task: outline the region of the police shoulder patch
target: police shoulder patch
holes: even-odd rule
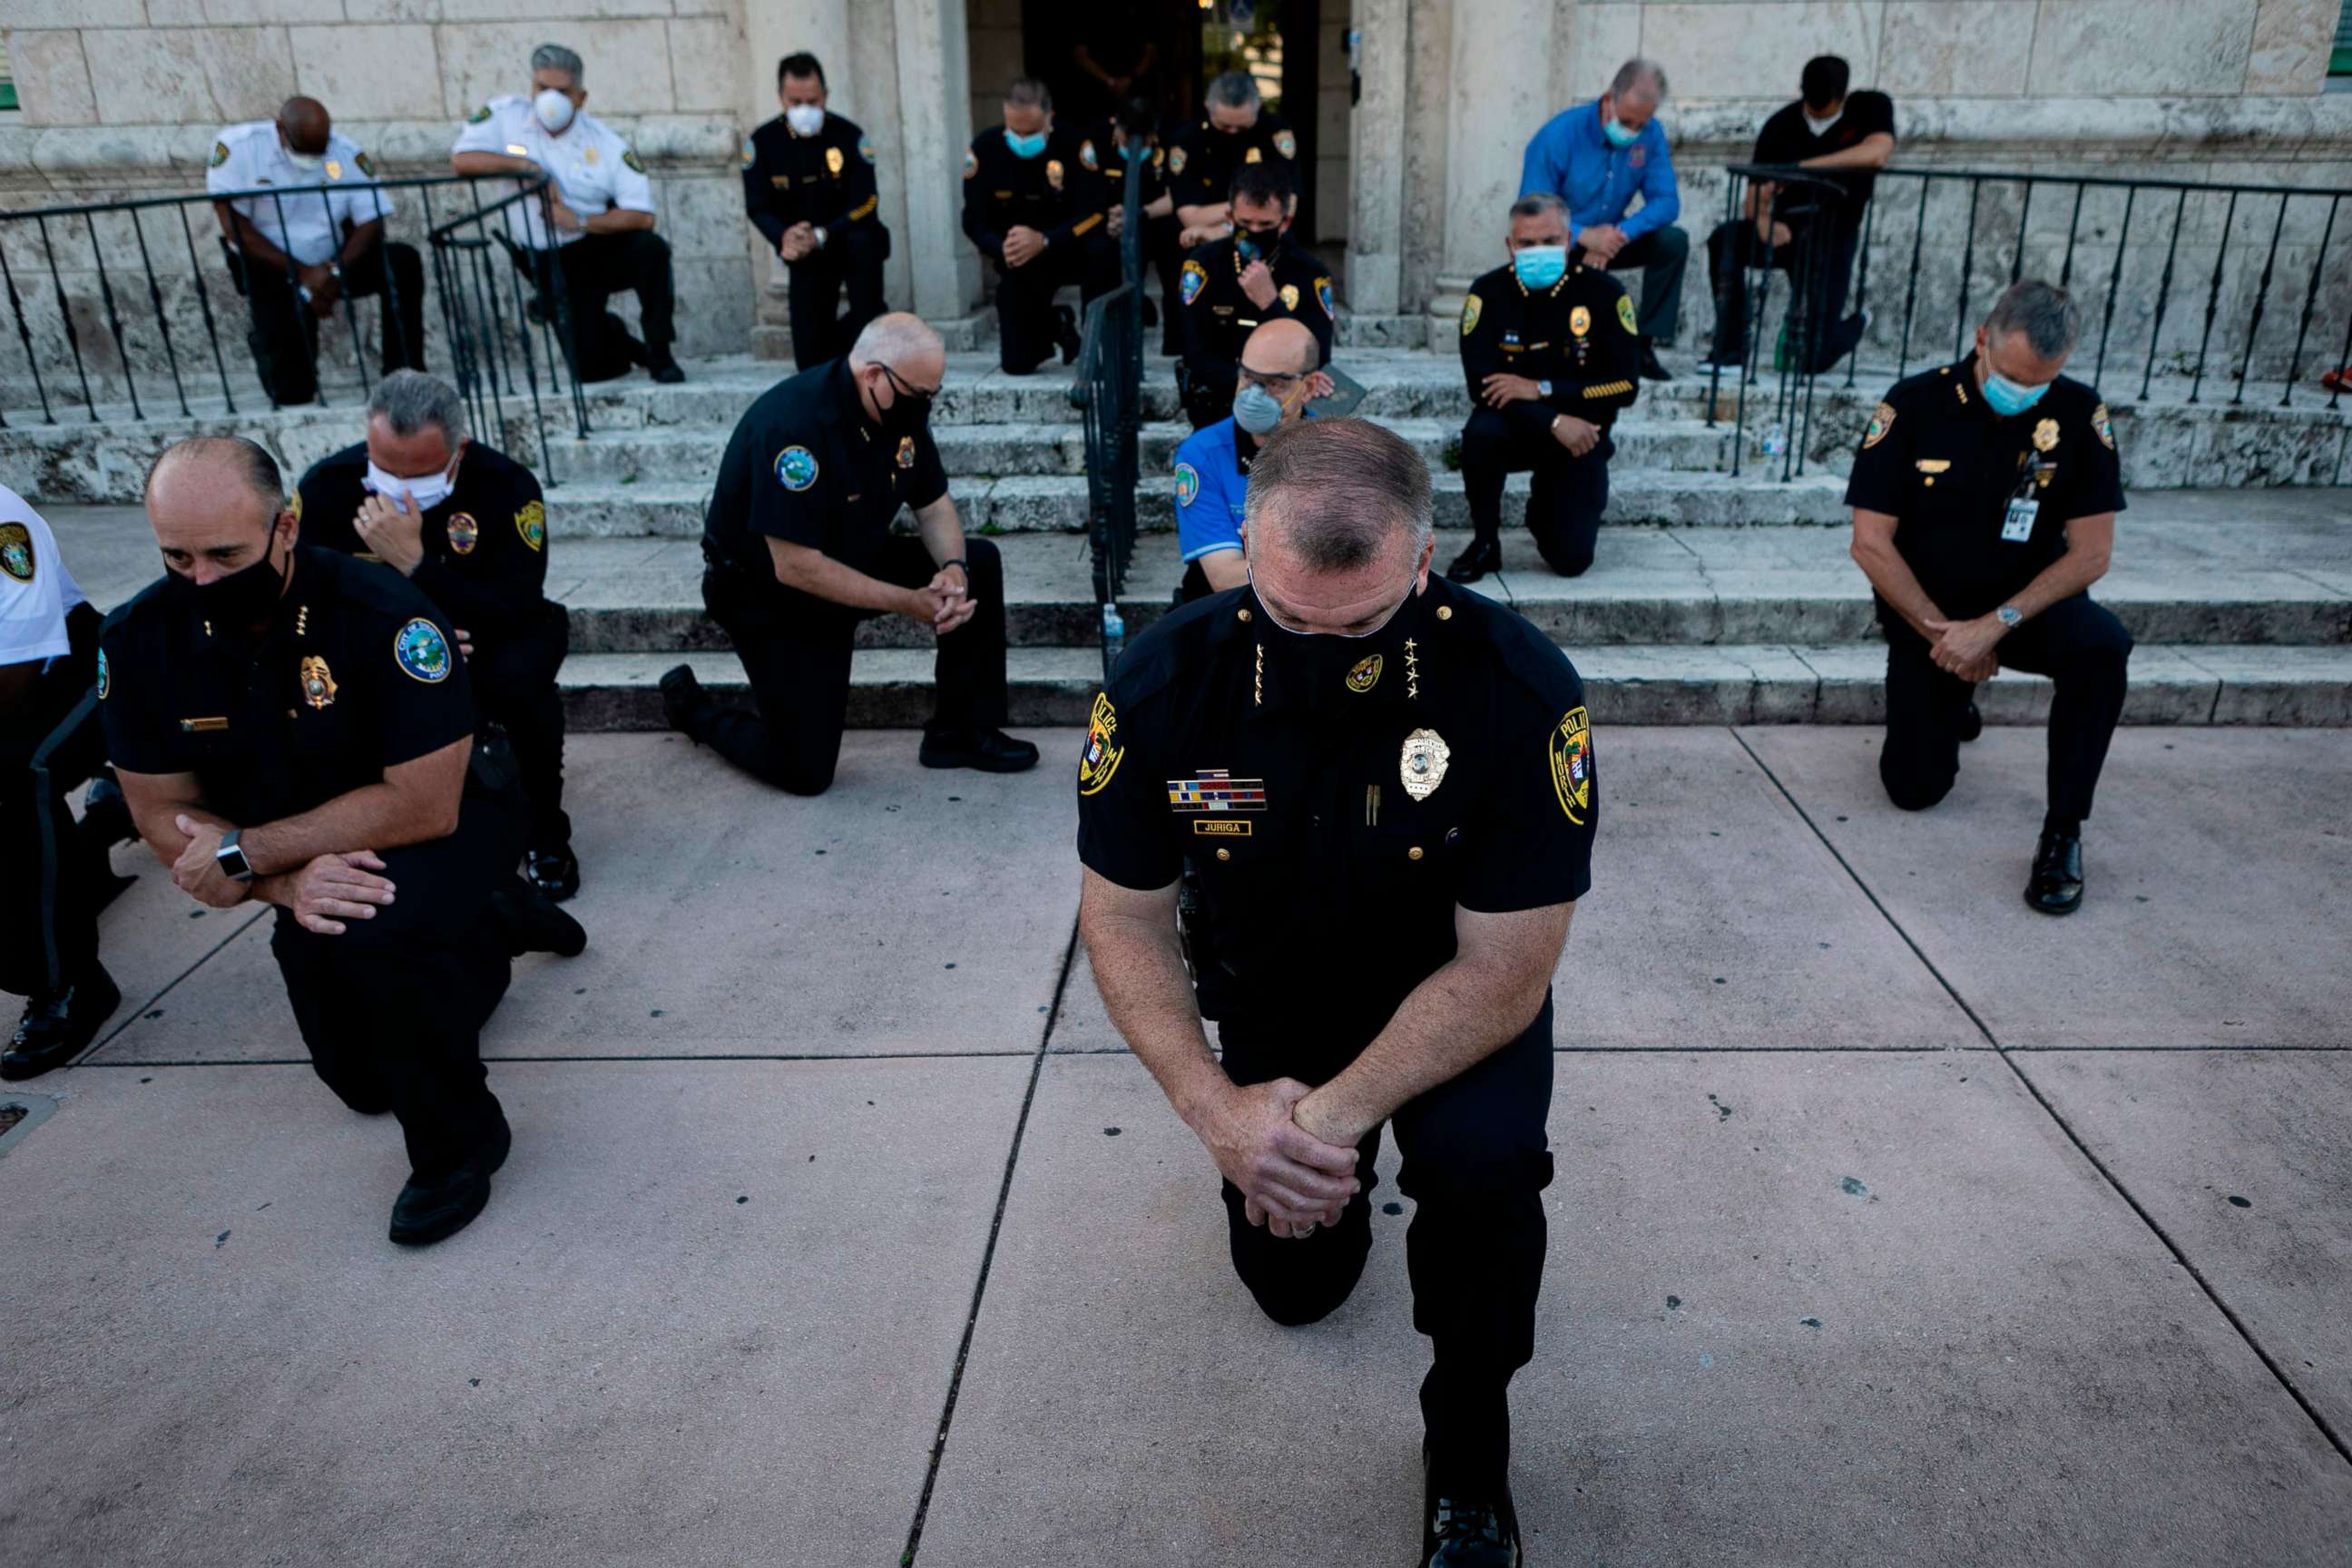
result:
[[[1315,285],[1316,297],[1329,318],[1336,320],[1336,312],[1331,279],[1327,276],[1318,278]]]
[[[450,670],[449,645],[431,620],[419,616],[407,621],[395,635],[393,656],[403,672],[425,684],[437,684],[446,679]]]
[[[1090,138],[1082,141],[1079,149],[1079,160],[1083,167],[1091,172],[1099,170],[1099,164],[1094,143]]]
[[[542,500],[535,500],[529,502],[515,514],[515,522],[519,534],[527,546],[535,552],[543,549],[546,540],[545,510]]]
[[[1879,444],[1890,430],[1896,418],[1896,412],[1888,402],[1881,401],[1877,405],[1864,435],[1862,449],[1868,450]]]
[[[1571,823],[1584,826],[1591,808],[1591,779],[1589,711],[1581,705],[1569,710],[1550,732],[1549,742],[1549,767],[1556,795],[1563,812]]]
[[[1275,133],[1274,144],[1276,151],[1285,160],[1296,160],[1297,147],[1295,134],[1286,129]]]
[[[216,141],[208,158],[207,167],[215,168],[220,167],[227,162],[231,154],[229,148],[225,141]]]
[[[1087,739],[1082,752],[1078,772],[1079,793],[1083,797],[1097,795],[1110,784],[1123,758],[1125,748],[1116,743],[1118,722],[1115,709],[1107,693],[1097,693],[1090,712]]]
[[[487,102],[467,116],[467,124],[479,124],[488,121],[492,116],[492,109]]]
[[[740,151],[740,165],[747,169],[752,167],[757,160],[757,151],[752,139],[747,136],[742,141]]]
[[[1638,336],[1635,310],[1630,295],[1620,292],[1616,301],[1616,316],[1627,335]]]
[[[96,696],[103,702],[110,692],[110,666],[103,647],[97,652],[96,669]]]
[[[2112,423],[2108,409],[2103,402],[2095,408],[2092,417],[2092,424],[2102,443],[2110,450],[2114,450],[2116,446],[2112,429]]]
[[[622,154],[622,163],[633,172],[642,174],[646,173],[645,165],[633,148],[625,148]]]
[[[779,480],[787,489],[797,492],[808,490],[819,476],[819,465],[815,455],[805,446],[794,445],[784,448],[775,459],[774,470]]]
[[[1205,268],[1198,259],[1187,259],[1183,265],[1180,284],[1180,292],[1183,303],[1188,306],[1194,302],[1205,288],[1207,274]]]
[[[374,165],[368,153],[362,150],[354,153],[354,163],[361,173],[373,179],[375,173]]]
[[[1181,174],[1185,167],[1188,156],[1186,149],[1180,144],[1170,151],[1168,158],[1168,168],[1171,174]]]
[[[1180,507],[1189,508],[1198,497],[1201,480],[1198,471],[1190,463],[1179,462],[1175,468],[1175,495]]]
[[[872,166],[877,161],[873,145],[869,137],[861,134],[857,143],[857,151],[864,162]]]
[[[1480,297],[1474,292],[1465,296],[1461,322],[1462,336],[1467,337],[1475,331],[1480,319],[1482,304]]]
[[[962,177],[968,181],[974,177],[978,171],[979,163],[975,151],[968,149],[963,165]]]
[[[21,522],[0,523],[0,573],[16,582],[29,584],[36,579],[37,562],[28,529]]]

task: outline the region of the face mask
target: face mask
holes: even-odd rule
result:
[[[1822,135],[1842,118],[1843,110],[1822,119],[1816,119],[1811,114],[1801,110],[1810,132],[1816,137]]]
[[[296,169],[305,173],[317,172],[322,165],[324,161],[323,154],[317,154],[299,153],[289,146],[284,149],[286,160]]]
[[[2030,408],[2041,400],[2048,389],[2047,384],[2026,387],[1987,369],[1982,389],[1988,405],[2001,417],[2013,416]]]
[[[551,133],[561,133],[571,123],[576,111],[574,104],[566,93],[551,89],[541,89],[534,97],[532,105],[535,115],[545,129]]]
[[[1005,143],[1016,157],[1025,160],[1036,158],[1045,150],[1048,136],[1043,132],[1025,136],[1015,135],[1008,130],[1004,137]]]
[[[1254,436],[1264,436],[1276,427],[1281,422],[1285,406],[1265,388],[1253,384],[1245,386],[1237,394],[1233,405],[1233,416],[1237,427]]]
[[[1621,149],[1632,147],[1641,138],[1642,131],[1629,129],[1613,118],[1602,123],[1601,130],[1605,139],[1611,145]]]
[[[913,436],[920,433],[928,425],[932,399],[911,390],[885,365],[883,385],[890,387],[893,396],[889,405],[879,408],[877,422],[886,433],[901,436]]]
[[[448,499],[454,490],[454,475],[447,469],[413,478],[395,476],[371,462],[367,466],[362,483],[366,489],[396,501],[404,490],[420,513],[430,510]]]
[[[826,111],[822,106],[803,104],[787,107],[784,110],[784,117],[791,131],[799,137],[809,137],[817,134],[823,128]]]
[[[1395,611],[1377,631],[1360,635],[1299,633],[1280,626],[1269,614],[1263,618],[1274,629],[1262,639],[1265,664],[1279,686],[1284,703],[1323,711],[1346,703],[1364,703],[1395,681],[1395,690],[1402,691],[1407,671],[1402,643],[1420,634],[1422,595],[1415,594],[1416,577]],[[1357,672],[1372,670],[1374,658],[1380,660],[1370,684],[1365,687]]]
[[[1557,284],[1566,273],[1567,249],[1565,246],[1546,245],[1525,247],[1513,255],[1513,267],[1520,281],[1531,289],[1547,289]]]
[[[272,616],[284,592],[287,571],[290,569],[290,550],[283,570],[269,558],[278,538],[274,524],[262,557],[247,567],[201,585],[173,571],[165,574],[166,591],[175,602],[219,630],[238,633]]]
[[[1244,263],[1269,260],[1279,252],[1283,242],[1282,233],[1279,229],[1256,232],[1236,226],[1234,233],[1236,251]]]

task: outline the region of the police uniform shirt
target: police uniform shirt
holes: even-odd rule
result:
[[[1248,264],[1242,261],[1235,236],[1196,249],[1186,258],[1178,279],[1190,358],[1201,374],[1229,381],[1237,370],[1243,344],[1251,331],[1265,321],[1292,318],[1312,331],[1319,346],[1318,367],[1329,363],[1334,339],[1336,310],[1330,278],[1315,257],[1285,240],[1268,262],[1276,289],[1271,304],[1262,308],[1242,289],[1241,278]]]
[[[1790,103],[1767,119],[1758,136],[1752,161],[1756,163],[1794,165],[1815,157],[1850,150],[1874,133],[1894,134],[1895,119],[1893,100],[1882,91],[1864,90],[1848,94],[1838,118],[1824,132],[1814,134],[1807,121],[1802,101]],[[1823,169],[1807,172],[1832,179],[1846,190],[1846,199],[1838,205],[1837,222],[1841,230],[1858,230],[1864,206],[1874,190],[1875,171]],[[1810,204],[1825,198],[1801,186],[1783,192],[1780,204]]]
[[[1297,183],[1295,171],[1297,150],[1295,135],[1282,116],[1261,110],[1254,125],[1246,131],[1232,132],[1217,130],[1205,116],[1184,129],[1169,153],[1168,168],[1176,207],[1223,205],[1228,201],[1233,174],[1242,163],[1277,161],[1294,170],[1294,188]]]
[[[331,261],[342,249],[345,224],[357,227],[394,212],[394,199],[377,184],[373,163],[355,142],[339,132],[331,132],[321,166],[309,171],[297,167],[289,158],[274,121],[258,121],[228,127],[216,140],[208,161],[205,187],[214,194],[265,187],[288,191],[284,196],[257,195],[229,203],[268,240],[299,264],[314,265]]]
[[[890,525],[901,506],[919,510],[947,494],[947,478],[930,432],[891,435],[866,420],[845,360],[835,360],[794,375],[761,395],[738,424],[722,459],[706,530],[719,552],[738,567],[765,575],[770,570],[767,537],[812,548],[856,570],[869,571],[878,558]]]
[[[1123,205],[1128,162],[1122,155],[1111,121],[1098,121],[1079,144],[1079,165],[1098,187],[1096,204],[1105,212]],[[1155,143],[1143,162],[1139,207],[1148,206],[1168,190],[1167,149]]]
[[[746,208],[751,222],[774,247],[780,246],[785,230],[803,220],[825,230],[830,242],[854,224],[877,224],[878,198],[872,143],[856,124],[829,112],[814,136],[799,137],[781,115],[762,124],[744,142],[741,153]]]
[[[582,220],[615,209],[654,214],[658,213],[643,163],[624,138],[593,116],[580,110],[561,135],[549,132],[537,118],[530,96],[516,94],[494,99],[470,115],[452,151],[456,153],[481,152],[532,160],[552,178],[557,197]],[[535,250],[548,247],[547,228],[537,200],[526,200],[508,208],[510,235],[520,244]],[[576,242],[583,233],[557,230],[553,240],[558,247]]]
[[[1549,396],[1506,404],[1501,413],[1519,434],[1544,434],[1558,415],[1567,414],[1608,428],[1638,395],[1639,337],[1634,306],[1624,287],[1603,269],[1573,264],[1555,286],[1532,291],[1507,264],[1478,278],[1465,297],[1461,320],[1461,355],[1474,409],[1481,408],[1484,377],[1499,372],[1552,384]]]
[[[1188,859],[1196,869],[1218,972],[1203,984],[1238,1011],[1317,1016],[1325,1027],[1379,1026],[1408,992],[1455,953],[1454,909],[1502,913],[1564,903],[1587,892],[1598,804],[1589,715],[1578,674],[1560,650],[1523,619],[1470,591],[1434,578],[1379,633],[1363,640],[1297,637],[1273,625],[1247,586],[1214,595],[1171,614],[1133,644],[1093,708],[1077,772],[1080,859],[1100,877],[1139,891],[1167,888]],[[1283,657],[1311,645],[1321,672],[1305,676]]]
[[[1181,443],[1174,455],[1174,488],[1181,559],[1188,564],[1216,552],[1241,549],[1248,471],[1257,447],[1251,442],[1244,452],[1244,441],[1230,416],[1195,431]]]
[[[1099,180],[1085,172],[1080,155],[1081,138],[1058,129],[1049,132],[1045,152],[1026,160],[1013,153],[1002,126],[983,131],[972,139],[964,163],[962,226],[967,236],[990,259],[1001,259],[1005,236],[1013,226],[1026,226],[1045,237],[1049,249],[1093,231],[1108,220],[1098,200]]]
[[[386,771],[471,736],[476,724],[467,676],[447,621],[418,589],[392,571],[316,547],[297,545],[291,585],[268,629],[256,642],[209,626],[158,581],[112,615],[101,632],[97,688],[110,762],[142,774],[195,773],[207,805],[242,826],[279,820],[382,780]]]
[[[2094,388],[2061,375],[2030,409],[2005,418],[1991,412],[1976,383],[1974,353],[1966,359],[1901,381],[1880,402],[1862,438],[1845,497],[1849,506],[1897,517],[1895,545],[1935,605],[1948,616],[1971,618],[1992,612],[2064,553],[2070,520],[2126,510],[2108,411]],[[2011,501],[2032,502],[2030,516]]]
[[[70,652],[66,616],[85,598],[63,563],[52,531],[39,513],[12,489],[0,485],[0,668],[64,658]]]
[[[424,513],[418,526],[423,559],[409,578],[451,622],[478,636],[512,628],[529,621],[541,608],[547,570],[548,524],[541,487],[528,468],[478,441],[467,445],[451,497]],[[302,476],[295,495],[303,542],[373,562],[379,559],[358,535],[353,521],[369,494],[362,484],[369,458],[362,442],[322,458]]]

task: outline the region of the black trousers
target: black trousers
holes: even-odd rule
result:
[[[2048,729],[2047,792],[2050,816],[2078,820],[2089,817],[2098,778],[2123,708],[2132,637],[2113,614],[2083,594],[2053,605],[2007,635],[1997,649],[2001,666],[2048,676],[2055,685]],[[1889,648],[1886,695],[1887,731],[1879,763],[1890,801],[1906,810],[1926,810],[1948,795],[1958,771],[1959,726],[1976,687],[1934,666],[1927,644],[1897,617],[1882,611]]]
[[[1142,231],[1143,263],[1156,275],[1160,285],[1160,337],[1161,353],[1172,357],[1182,353],[1181,274],[1183,252],[1180,241],[1181,226],[1172,211],[1164,217],[1145,219]]]
[[[828,232],[826,247],[787,267],[789,312],[795,367],[803,370],[846,353],[865,325],[887,310],[883,295],[882,266],[887,253],[886,237],[871,226],[847,226],[839,233]],[[845,285],[848,301],[848,314],[837,317],[838,302]]]
[[[545,601],[533,626],[478,646],[467,668],[479,716],[502,726],[509,735],[528,807],[528,847],[552,850],[569,844],[572,826],[562,805],[565,720],[556,677],[568,650],[568,613],[562,605]]]
[[[562,289],[577,350],[572,361],[578,379],[584,383],[609,380],[625,374],[638,360],[635,340],[621,319],[606,308],[611,295],[634,291],[638,297],[646,353],[656,358],[667,355],[675,338],[675,299],[670,251],[666,239],[648,229],[585,236],[553,251],[554,270]],[[547,263],[545,253],[519,248],[513,251],[514,263],[536,286],[542,282],[538,273]]]
[[[687,732],[750,774],[795,795],[821,795],[833,782],[845,725],[856,626],[870,614],[801,594],[737,566],[714,562],[705,574],[703,590],[708,613],[732,640],[751,686],[755,706],[750,710],[707,701],[690,718]],[[988,539],[969,535],[964,543],[971,585],[978,608],[970,622],[937,641],[934,732],[1000,728],[1006,721],[1006,627],[1002,556]],[[939,570],[919,537],[892,534],[869,574],[899,586],[919,587],[929,582]]]
[[[1481,1492],[1506,1480],[1509,1450],[1508,1382],[1533,1357],[1535,1315],[1548,1237],[1541,1194],[1553,1176],[1545,1128],[1552,1089],[1552,1005],[1550,997],[1523,1034],[1465,1073],[1408,1102],[1391,1119],[1402,1157],[1399,1189],[1416,1205],[1405,1240],[1415,1329],[1432,1341],[1433,1363],[1420,1389],[1433,1460],[1442,1482]],[[1269,1318],[1288,1327],[1319,1321],[1345,1301],[1356,1285],[1370,1246],[1370,1197],[1381,1134],[1377,1128],[1359,1146],[1360,1187],[1336,1226],[1286,1240],[1247,1222],[1243,1194],[1228,1182],[1222,1185],[1235,1272]],[[1352,1049],[1334,1059],[1318,1044],[1330,1036],[1292,1024],[1259,1026],[1231,1017],[1218,1026],[1226,1073],[1242,1086],[1285,1076],[1319,1085],[1344,1068]]]
[[[494,1133],[503,1116],[479,1058],[478,1033],[503,994],[510,976],[507,949],[489,915],[488,893],[493,881],[511,875],[513,826],[500,804],[468,794],[456,835],[428,843],[380,852],[399,898],[371,920],[348,921],[343,935],[320,935],[302,929],[289,910],[278,910],[271,942],[298,1025],[320,1078],[354,1110],[372,1114],[390,1110],[401,1124],[413,1170],[420,1179],[437,1179],[464,1161]]]
[[[1196,377],[1190,363],[1180,359],[1175,367],[1175,373],[1180,405],[1193,430],[1197,431],[1231,416],[1237,386],[1230,380],[1213,384]]]
[[[317,394],[316,363],[319,321],[295,291],[292,279],[274,268],[243,264],[240,258],[231,263],[241,269],[253,322],[247,338],[263,386],[278,405],[296,405],[310,403]],[[404,242],[389,241],[378,244],[344,269],[344,294],[355,299],[384,294],[381,310],[380,363],[385,374],[399,368],[424,368],[425,304],[422,265],[417,250]]]
[[[1793,225],[1790,244],[1767,248],[1750,219],[1719,224],[1709,237],[1710,278],[1717,312],[1711,353],[1717,364],[1746,363],[1749,271],[1768,259],[1771,268],[1790,274],[1792,289],[1803,294],[1801,309],[1792,316],[1792,350],[1810,322],[1819,325],[1809,370],[1815,374],[1830,368],[1855,348],[1865,328],[1862,317],[1844,313],[1860,231],[1845,232],[1828,220]]]
[[[1056,353],[1053,295],[1062,285],[1077,283],[1083,300],[1090,300],[1118,286],[1120,279],[1117,244],[1098,226],[1085,236],[1047,249],[1019,268],[995,264],[995,301],[999,319],[1001,367],[1009,374],[1033,374]]]
[[[1515,431],[1502,411],[1482,406],[1474,411],[1462,434],[1461,461],[1467,503],[1474,529],[1481,539],[1499,537],[1503,490],[1507,472],[1530,471],[1532,476],[1525,519],[1545,561],[1564,576],[1580,576],[1593,562],[1598,528],[1609,497],[1608,462],[1613,455],[1613,443],[1605,428],[1595,449],[1580,458],[1571,454],[1545,430],[1529,435]]]
[[[1613,273],[1639,268],[1643,274],[1637,324],[1641,337],[1670,344],[1677,334],[1681,300],[1689,251],[1688,235],[1677,226],[1668,225],[1633,238],[1619,251],[1607,268]]]
[[[110,872],[102,849],[84,845],[76,832],[67,795],[104,766],[105,744],[93,689],[95,652],[101,616],[86,604],[67,617],[72,651],[37,678],[24,710],[0,723],[0,839],[10,845],[11,868],[0,879],[0,991],[28,996],[58,990],[77,981],[97,963],[99,948],[97,912]]]

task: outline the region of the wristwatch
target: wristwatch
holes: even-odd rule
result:
[[[240,844],[241,828],[233,828],[224,835],[215,854],[216,863],[225,875],[237,883],[250,883],[254,879],[254,870]]]
[[[2004,604],[1996,610],[1995,615],[2005,627],[2012,629],[2021,625],[2023,618],[2022,614],[2011,605]]]
[[[1539,397],[1548,400],[1553,395],[1554,389],[1552,382],[1547,379],[1538,379],[1536,384]]]
[[[827,235],[826,230],[824,226],[814,226],[813,230],[814,243],[818,249],[824,248],[826,243]]]

